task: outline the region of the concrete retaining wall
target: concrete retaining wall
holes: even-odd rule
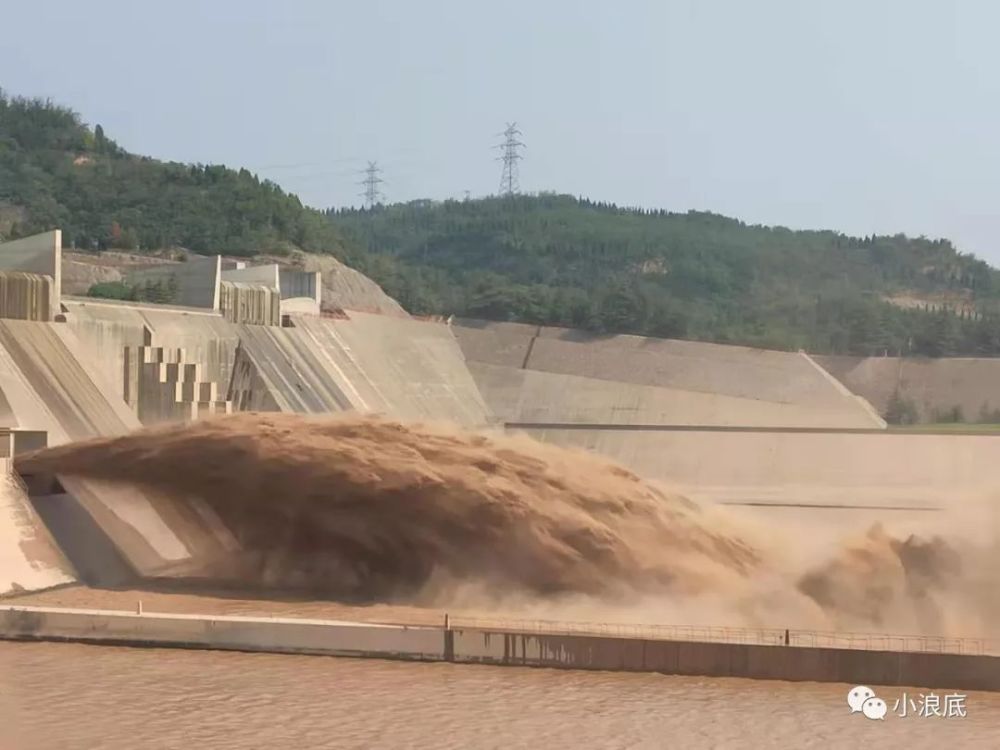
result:
[[[268,264],[248,267],[244,265],[236,268],[223,268],[221,272],[221,281],[226,282],[235,282],[259,286],[264,286],[277,290],[279,286],[279,270],[277,264]]]
[[[494,632],[482,630],[454,630],[453,635],[454,661],[510,665],[620,671],[648,672],[700,676],[828,682],[890,686],[911,686],[971,690],[1000,690],[1000,657],[931,653],[864,651],[860,650],[667,641],[576,635],[546,635]]]
[[[520,426],[514,429],[540,440],[571,448],[581,448],[610,457],[648,479],[660,480],[680,488],[735,487],[745,488],[784,486],[806,491],[810,488],[919,488],[946,496],[962,490],[985,490],[1000,487],[1000,463],[996,459],[1000,446],[1000,434],[919,434],[878,431],[809,431],[642,428],[609,426]]]
[[[646,672],[714,677],[731,677],[970,690],[1000,690],[1000,658],[992,656],[821,648],[654,640],[598,635],[556,635],[435,627],[410,627],[320,620],[155,614],[27,607],[0,608],[0,640],[60,640],[118,644],[320,654],[573,669]]]
[[[15,452],[15,434],[4,428],[0,428],[0,596],[14,592],[35,591],[75,581],[75,573],[28,500],[23,487],[10,474],[10,458]]]
[[[53,280],[49,276],[19,272],[0,272],[0,318],[36,321],[52,321],[52,306]]]
[[[178,305],[215,310],[219,310],[219,290],[221,274],[221,256],[191,258],[185,262],[139,269],[129,272],[127,279],[131,284],[138,284],[147,281],[164,281],[173,278],[177,284],[177,294],[172,303]]]
[[[451,327],[488,403],[496,412],[523,412],[518,421],[530,421],[532,413],[546,412],[551,422],[593,421],[603,423],[638,422],[672,424],[885,428],[885,423],[871,406],[849,391],[805,354],[685,341],[632,336],[605,336],[578,330],[458,319]],[[565,388],[575,398],[551,400],[548,394]]]
[[[315,304],[317,315],[321,301],[321,274],[317,271],[312,272],[281,269],[279,280],[282,300],[290,300],[298,298],[306,298],[312,300]]]
[[[261,325],[274,326],[281,324],[281,302],[279,293],[276,287],[224,281],[220,285],[220,310],[227,321],[252,325]]]
[[[62,242],[61,229],[52,231],[0,244],[0,271],[11,271],[48,276],[51,280],[51,287],[48,295],[49,311],[44,320],[51,320],[60,313],[62,266]]]
[[[874,405],[881,413],[885,412],[893,395],[897,390],[903,398],[913,402],[922,421],[933,421],[936,413],[948,413],[956,407],[960,408],[965,419],[971,422],[986,418],[995,421],[993,413],[1000,408],[1000,358],[944,358],[938,359],[881,357],[861,358],[841,356],[815,356],[816,361],[854,392]]]
[[[443,660],[443,641],[441,629],[299,619],[261,619],[229,616],[212,617],[170,614],[145,614],[92,610],[11,607],[0,611],[0,638],[12,640],[61,640],[138,645],[154,645],[233,650],[302,653],[428,660]]]
[[[469,362],[468,367],[485,400],[494,413],[505,422],[530,423],[685,425],[716,426],[795,427],[870,428],[877,426],[862,410],[823,406],[819,407],[642,385],[475,362]]]

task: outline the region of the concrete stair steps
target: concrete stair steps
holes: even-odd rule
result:
[[[208,402],[220,400],[218,383],[211,381],[198,381],[196,382],[179,382],[174,384],[175,388],[175,395],[178,401]]]
[[[125,391],[126,400],[135,408],[143,424],[154,424],[169,421],[186,421],[217,414],[229,414],[233,412],[233,403],[223,399],[217,382],[206,380],[202,363],[189,361],[184,348],[159,346],[148,343],[141,346],[129,348],[126,353]]]
[[[160,363],[155,365],[158,369],[158,375],[161,383],[194,382],[204,381],[201,365],[196,363]]]
[[[183,363],[185,360],[185,351],[181,348],[176,348],[157,346],[139,346],[142,364],[162,364],[167,363],[172,364]]]

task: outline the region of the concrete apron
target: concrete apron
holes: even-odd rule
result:
[[[81,642],[94,644],[308,654],[593,670],[664,673],[668,674],[972,690],[1000,691],[1000,657],[991,655],[803,646],[789,640],[790,631],[785,631],[784,644],[773,645],[660,639],[614,635],[536,633],[486,627],[451,627],[447,620],[442,627],[392,625],[328,620],[144,613],[139,605],[137,612],[9,606],[0,608],[0,640]]]

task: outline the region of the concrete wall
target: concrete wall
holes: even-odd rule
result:
[[[706,430],[631,432],[626,429],[607,431],[527,429],[528,434],[561,444],[594,447],[603,453],[629,454],[632,468],[644,468],[643,475],[695,484],[765,485],[780,482],[792,484],[827,484],[867,486],[875,484],[918,485],[946,488],[979,484],[995,485],[1000,479],[1000,465],[994,460],[1000,447],[1000,435],[947,435],[894,433],[742,431],[733,432]]]
[[[66,528],[73,536],[83,535],[79,520],[84,519],[91,527],[90,539],[102,542],[124,562],[133,577],[184,577],[203,574],[214,565],[225,568],[225,561],[239,555],[240,548],[237,540],[209,506],[196,499],[179,499],[117,483],[60,476],[60,483],[66,490],[65,496],[32,494],[32,502],[49,524],[49,507],[56,515],[63,514],[73,519],[72,528]],[[65,539],[53,530],[63,549],[74,543],[73,538]],[[96,544],[89,544],[81,563],[87,564]],[[111,575],[118,575],[118,570],[111,570]]]
[[[53,281],[50,276],[10,271],[0,272],[0,318],[39,321],[51,321],[53,317],[52,299],[53,293]]]
[[[320,315],[322,302],[322,291],[321,274],[317,271],[311,272],[287,269],[282,269],[280,273],[281,305],[281,311],[283,315]]]
[[[219,286],[221,278],[221,256],[209,256],[207,257],[193,257],[184,262],[133,270],[126,277],[128,282],[134,284],[149,280],[160,281],[175,278],[177,286],[177,294],[173,301],[176,305],[219,310]]]
[[[229,616],[208,617],[192,615],[142,614],[88,610],[63,610],[26,607],[0,609],[0,639],[80,640],[104,643],[163,644],[219,649],[433,660],[440,660],[444,657],[442,630],[435,628],[398,626],[298,619],[259,619]]]
[[[278,326],[281,322],[281,304],[280,295],[276,287],[229,281],[223,281],[220,285],[219,305],[223,317],[229,322],[253,325]]]
[[[114,383],[104,378],[68,324],[0,320],[0,387],[4,420],[23,429],[46,431],[50,445],[97,436],[119,435],[140,428],[140,421],[121,396],[121,381]],[[32,491],[32,501],[38,509],[42,503],[52,507],[56,523],[61,509],[65,518],[82,509],[64,529],[67,536],[58,538],[59,545],[80,535],[80,519],[92,518],[94,527],[114,543],[135,571],[147,575],[161,573],[178,565],[215,560],[228,553],[232,547],[221,522],[189,502],[159,497],[133,488],[71,478],[60,477],[66,497],[51,500],[54,489]],[[51,519],[40,510],[47,523]]]
[[[397,418],[446,420],[469,426],[483,426],[492,419],[465,365],[460,352],[446,325],[353,312],[349,319],[338,320],[308,316],[292,316],[292,327],[239,326],[240,350],[227,398],[239,409],[269,409],[306,413],[334,413],[347,410],[386,414]]]
[[[108,378],[117,383],[121,382],[124,365],[123,355],[127,348],[151,344],[184,349],[189,362],[197,362],[203,366],[205,379],[219,383],[223,391],[229,382],[233,359],[239,340],[238,329],[216,312],[208,310],[185,309],[132,303],[125,304],[99,300],[67,299],[67,326],[77,334],[94,362],[102,366]]]
[[[950,358],[936,359],[922,358],[815,356],[816,361],[852,391],[868,400],[880,413],[884,413],[892,396],[897,389],[903,397],[914,403],[922,420],[933,421],[935,412],[947,412],[959,405],[967,421],[977,421],[984,411],[1000,410],[1000,358]]]
[[[968,690],[1000,690],[1000,658],[988,656],[754,645],[730,643],[705,643],[651,640],[579,635],[543,635],[466,630],[454,630],[453,635],[454,661],[461,662],[581,669],[645,672],[714,677],[732,677],[890,686],[912,686]]]
[[[61,230],[53,230],[48,232],[0,244],[0,271],[16,271],[47,276],[53,280],[49,297],[50,313],[46,319],[51,320],[60,313],[62,268],[62,241]],[[21,319],[33,319],[25,316]]]
[[[282,269],[280,273],[280,288],[282,299],[308,298],[313,300],[317,306],[317,311],[321,301],[321,274],[317,271],[312,272]]]
[[[14,433],[0,429],[0,530],[0,597],[6,594],[38,590],[74,582],[75,573],[31,505],[23,488],[11,473],[10,457],[14,450]]]
[[[360,411],[383,413],[397,418],[447,420],[464,426],[481,426],[492,423],[494,419],[469,372],[461,351],[449,327],[443,324],[352,311],[347,319],[314,318],[305,316],[293,317],[294,331],[298,331],[306,347],[321,354],[332,378]]]
[[[282,316],[289,315],[305,315],[318,316],[321,312],[321,308],[320,303],[313,299],[308,297],[297,297],[287,299],[282,297],[280,307]]]
[[[143,425],[150,425],[163,422],[188,421],[210,414],[227,414],[232,412],[232,404],[224,399],[216,382],[205,379],[202,366],[198,363],[188,362],[184,348],[140,346],[129,352],[125,379],[130,388],[134,386],[134,407]]]
[[[274,289],[279,289],[279,267],[275,264],[254,266],[245,266],[241,268],[223,269],[221,273],[221,280],[246,284],[265,286]]]
[[[271,410],[312,414],[335,413],[351,410],[365,410],[355,391],[344,377],[338,374],[320,346],[306,338],[299,329],[256,326],[240,326],[240,341],[226,398],[234,403],[237,410]]]
[[[966,690],[1000,690],[1000,658],[992,656],[780,646],[652,640],[592,635],[551,635],[471,629],[396,626],[319,620],[152,614],[29,607],[0,608],[0,640],[71,640],[106,644],[159,645],[238,650],[299,653],[577,669],[646,672],[702,676],[828,682],[882,686],[906,686]]]
[[[101,376],[101,369],[95,365],[69,327],[63,324],[7,320],[0,320],[0,388],[12,410],[15,422],[20,428],[46,431],[51,445],[95,436],[121,434],[141,426],[122,398],[120,383],[112,383]]]
[[[519,421],[530,421],[527,414],[545,412],[550,422],[681,424],[885,428],[885,424],[877,412],[804,354],[635,336],[603,336],[578,330],[459,319],[451,327],[485,394],[499,413],[520,412]],[[559,389],[560,379],[565,387],[578,386],[580,390],[547,403],[547,394]],[[546,375],[517,377],[516,370]]]
[[[993,492],[1000,484],[1000,435],[915,434],[880,431],[808,431],[684,429],[570,428],[564,427],[521,427],[513,429],[546,442],[590,451],[612,458],[645,478],[658,480],[695,497],[707,499],[745,500],[758,498],[766,489],[787,503],[836,502],[884,497],[946,506],[967,493]]]
[[[623,425],[668,425],[787,427],[811,427],[819,425],[833,428],[872,427],[872,422],[862,411],[825,405],[818,407],[642,385],[474,362],[469,362],[468,367],[491,410],[505,422],[530,423],[577,423]]]

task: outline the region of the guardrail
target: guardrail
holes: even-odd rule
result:
[[[784,643],[785,631],[776,629],[753,629],[709,626],[682,626],[615,623],[600,623],[542,620],[518,620],[451,616],[450,628],[490,629],[508,632],[566,635],[596,635],[655,640],[674,640],[771,645],[780,645]]]
[[[1000,655],[1000,640],[988,639],[866,633],[851,633],[789,629],[763,628],[758,629],[715,626],[694,626],[581,622],[546,620],[483,618],[450,615],[448,622],[451,629],[480,629],[516,633],[532,633],[554,635],[592,635],[653,640],[674,640],[698,642],[801,647],[981,655]]]
[[[960,654],[977,655],[1000,655],[1000,641],[992,639],[956,638],[929,636],[912,636],[887,634],[843,633],[790,630],[790,645],[794,646],[870,650]]]

